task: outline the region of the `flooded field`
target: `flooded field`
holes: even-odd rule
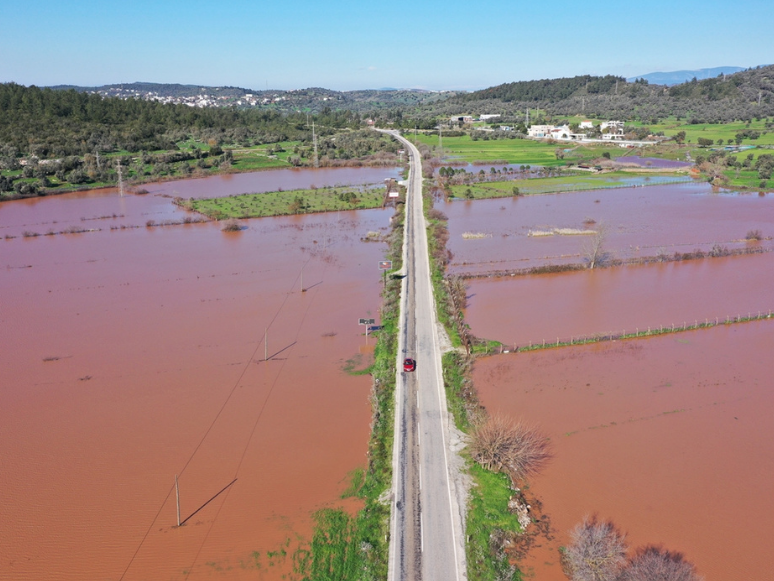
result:
[[[770,418],[774,411],[770,358],[774,343],[772,319],[647,338],[500,355],[478,360],[472,378],[487,411],[539,425],[551,439],[556,457],[544,472],[529,483],[529,493],[550,523],[551,535],[541,536],[522,563],[528,578],[543,581],[565,581],[559,561],[559,548],[569,542],[569,531],[588,514],[614,521],[627,535],[632,549],[653,543],[684,554],[708,581],[766,579],[774,564],[766,542],[774,522],[769,483],[774,476],[774,440]],[[613,332],[622,333],[773,310],[771,289],[774,254],[762,254],[552,274],[469,280],[466,320],[476,336],[498,340],[509,346]],[[765,237],[774,235],[774,196],[716,194],[706,185],[652,187],[446,204],[442,209],[449,215],[450,245],[455,255],[453,272],[470,272],[579,261],[584,236],[528,237],[529,229],[582,228],[586,217],[608,225],[607,250],[619,257],[681,252],[721,244],[733,248],[772,242],[744,242],[745,233],[759,228]],[[491,238],[463,239],[462,232],[490,232]]]
[[[530,236],[531,232],[566,228],[580,230],[593,229],[604,223],[606,231],[605,250],[617,259],[692,251],[696,249],[709,250],[715,243],[736,249],[747,245],[744,239],[749,231],[759,229],[765,237],[774,236],[774,199],[772,195],[717,193],[707,184],[684,184],[539,195],[489,200],[442,202],[435,205],[449,217],[449,248],[454,256],[449,269],[451,273],[478,273],[496,270],[528,268],[548,264],[576,263],[583,261],[583,247],[589,237],[581,235]],[[464,233],[481,234],[479,238],[463,238]]]
[[[614,159],[614,161],[623,164],[629,164],[636,165],[647,168],[666,169],[689,168],[693,165],[691,162],[673,160],[657,158],[633,156],[623,156]]]
[[[382,183],[386,178],[399,178],[400,168],[395,167],[375,168],[364,168],[323,168],[283,169],[219,175],[198,179],[179,180],[152,184],[144,186],[150,193],[157,193],[186,198],[203,198],[227,196],[232,194],[251,193],[308,188],[313,185],[317,187]]]
[[[556,274],[520,276],[497,279],[468,279],[468,304],[465,318],[475,336],[497,340],[509,346],[535,344],[598,334],[642,331],[651,328],[677,326],[741,315],[774,309],[774,297],[771,292],[774,253],[605,269],[598,269]]]
[[[529,578],[544,581],[567,581],[560,569],[558,548],[569,542],[568,531],[588,514],[612,520],[626,533],[631,548],[654,543],[685,554],[707,580],[741,581],[768,578],[774,565],[768,542],[774,519],[769,489],[774,472],[774,434],[770,419],[774,409],[769,353],[774,349],[774,334],[769,320],[661,337],[486,358],[476,363],[473,378],[483,403],[491,413],[501,413],[539,425],[551,439],[556,459],[529,486],[549,518],[554,539],[541,538],[522,564]]]
[[[119,197],[113,190],[5,203],[0,208],[0,234],[61,227],[90,217],[103,231],[2,240],[0,335],[4,347],[0,372],[0,489],[0,578],[28,581],[44,579],[277,579],[290,569],[291,554],[301,538],[310,538],[312,511],[329,505],[357,509],[355,501],[339,501],[349,471],[365,465],[370,416],[368,376],[351,376],[341,370],[348,362],[365,364],[370,353],[357,318],[378,316],[381,282],[377,266],[385,246],[359,240],[369,231],[386,231],[392,209],[251,220],[242,232],[224,233],[218,223],[111,230],[105,223],[144,224],[147,217],[184,216],[165,198],[152,195]],[[186,526],[176,527],[174,476],[179,475],[181,516]]]

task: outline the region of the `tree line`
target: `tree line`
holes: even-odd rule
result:
[[[233,143],[246,146],[292,140],[311,139],[311,128],[307,124],[309,118],[303,113],[284,114],[265,110],[239,110],[235,108],[200,108],[135,99],[112,98],[70,90],[55,90],[7,83],[0,85],[0,147],[5,147],[5,157],[36,156],[42,160],[98,152],[106,153],[124,150],[130,152],[166,150],[174,149],[179,141],[190,138],[206,141],[214,139],[221,143]],[[360,126],[360,113],[325,109],[311,118],[319,126],[318,135],[333,134],[337,129]]]

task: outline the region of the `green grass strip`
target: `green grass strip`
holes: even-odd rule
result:
[[[182,200],[178,201],[181,206],[205,215],[215,220],[252,218],[322,212],[364,209],[382,207],[384,200],[385,191],[383,187],[363,189],[355,187],[330,187],[332,188],[307,189],[245,194],[216,198]]]

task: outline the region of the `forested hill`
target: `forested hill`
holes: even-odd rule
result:
[[[746,120],[774,115],[774,65],[750,69],[730,75],[691,81],[673,86],[653,85],[643,80],[628,83],[624,78],[613,76],[588,76],[509,83],[462,95],[458,95],[441,102],[402,112],[401,119],[428,120],[447,115],[472,114],[502,114],[505,119],[523,118],[526,108],[543,110],[550,114],[593,116],[626,120],[640,119],[649,122],[653,119],[675,116],[697,122],[724,122],[739,119]]]
[[[578,93],[589,94],[595,94],[608,93],[616,87],[618,83],[626,83],[624,78],[610,75],[599,77],[585,75],[568,78],[549,79],[508,83],[463,95],[456,100],[464,102],[495,99],[505,102],[521,101],[525,102],[536,101],[559,101],[569,98]]]
[[[239,110],[232,108],[200,108],[135,99],[112,98],[71,90],[42,89],[9,83],[0,86],[0,155],[11,156],[32,154],[42,158],[124,150],[131,152],[174,149],[177,142],[191,137],[205,141],[211,139],[220,142],[261,144],[312,137],[306,114],[283,114],[275,111],[257,110]],[[316,116],[319,134],[323,135],[342,127],[358,127],[361,121],[359,114],[328,109]]]

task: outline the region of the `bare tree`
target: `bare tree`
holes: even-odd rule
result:
[[[473,458],[485,468],[497,472],[506,472],[514,482],[539,472],[551,456],[548,440],[535,427],[529,427],[500,416],[492,416],[480,422],[473,430],[470,448]]]
[[[571,532],[571,543],[566,548],[562,556],[563,566],[566,574],[573,581],[615,581],[626,564],[626,550],[625,535],[619,532],[612,522],[600,522],[594,517],[586,517],[583,522],[577,525]]]
[[[607,256],[607,254],[604,249],[604,244],[607,232],[607,228],[605,224],[600,222],[593,237],[584,244],[582,248],[582,255],[587,259],[589,270],[603,263]]]
[[[647,546],[637,552],[619,578],[619,581],[701,581],[701,577],[697,573],[693,564],[685,560],[682,554],[665,550],[661,547],[653,546]]]

